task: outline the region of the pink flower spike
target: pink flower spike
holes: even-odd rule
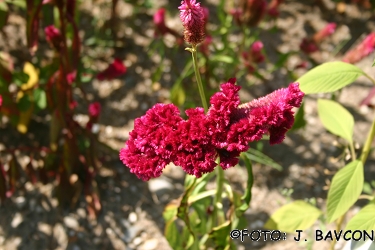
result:
[[[354,64],[360,61],[374,51],[375,47],[375,32],[373,32],[368,35],[358,46],[351,50],[346,53],[343,58],[342,61]]]
[[[320,43],[322,40],[331,35],[335,32],[336,28],[336,23],[328,23],[323,29],[319,31],[314,35],[313,39],[316,43]]]
[[[180,18],[184,27],[184,38],[187,43],[194,45],[201,43],[204,39],[205,35],[205,20],[204,22],[205,15],[203,9],[200,5],[200,3],[197,3],[196,0],[183,0],[179,8],[180,12]]]
[[[96,78],[101,81],[104,80],[111,80],[124,74],[125,74],[127,69],[126,68],[123,64],[121,60],[117,58],[115,58],[113,63],[109,65],[106,69],[98,74],[97,74]]]
[[[263,43],[260,41],[255,41],[252,45],[250,51],[250,56],[253,62],[258,63],[260,63],[264,61],[264,55],[262,53]]]
[[[101,109],[101,104],[98,102],[94,102],[90,104],[88,110],[90,118],[91,117],[96,118],[100,115]]]
[[[0,94],[0,108],[2,105],[2,96]]]
[[[168,28],[166,27],[165,20],[165,9],[163,8],[159,8],[155,13],[153,17],[153,21],[155,26],[155,36],[157,36],[159,34],[164,35],[168,32]]]

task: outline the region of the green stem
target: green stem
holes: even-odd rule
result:
[[[192,48],[188,48],[185,50],[189,50],[192,54],[193,64],[196,78],[200,95],[205,112],[209,111],[208,110],[208,108],[204,90],[200,74],[198,65],[197,54],[196,45],[193,45]]]
[[[212,222],[211,226],[214,227],[219,225],[218,216],[218,212],[221,208],[222,204],[222,196],[224,180],[224,173],[223,169],[219,166],[217,166],[216,169],[217,173],[216,182],[216,194],[214,198],[214,203],[213,220],[213,224]]]
[[[374,140],[375,134],[375,118],[371,126],[371,128],[367,137],[367,139],[364,146],[360,159],[364,165],[366,161],[371,148],[372,141]]]
[[[352,142],[350,142],[349,145],[350,150],[352,157],[353,161],[357,160],[356,159],[356,156],[354,147],[354,143]]]
[[[346,213],[344,214],[340,217],[339,218],[337,221],[336,233],[337,231],[338,233],[341,229],[342,224],[344,220]],[[335,237],[334,238],[331,244],[330,250],[334,250],[335,245],[337,241]]]

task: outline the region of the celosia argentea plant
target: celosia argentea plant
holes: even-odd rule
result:
[[[200,4],[194,0],[187,0],[181,2],[180,11],[180,17],[184,27],[184,40],[192,46],[186,49],[191,52],[198,87],[203,107],[191,108],[186,111],[187,119],[181,117],[178,107],[173,104],[157,104],[147,111],[145,115],[135,120],[134,129],[124,147],[120,151],[120,160],[139,178],[145,181],[160,176],[167,164],[172,163],[180,167],[188,174],[185,181],[185,192],[178,201],[171,202],[165,209],[164,216],[166,222],[165,235],[173,249],[199,249],[203,246],[213,246],[219,249],[226,249],[234,247],[229,235],[231,229],[244,227],[245,219],[242,214],[247,210],[251,198],[252,176],[252,165],[245,152],[249,150],[249,142],[260,140],[265,134],[269,135],[270,144],[277,144],[282,142],[285,137],[285,133],[292,127],[294,121],[293,108],[300,107],[304,94],[300,91],[298,83],[291,83],[288,88],[278,90],[266,96],[250,102],[241,104],[238,93],[242,87],[236,85],[236,79],[232,78],[221,85],[220,91],[212,95],[208,106],[205,97],[204,88],[198,68],[197,59],[197,47],[205,38],[205,30],[204,11]],[[230,188],[225,179],[223,170],[236,166],[239,162],[239,157],[243,158],[248,171],[248,184],[246,194],[241,197]],[[206,190],[206,185],[215,175],[216,171],[216,190]],[[222,200],[225,193],[230,201],[230,207],[225,215]],[[179,230],[176,221],[179,217],[186,223],[184,229]]]

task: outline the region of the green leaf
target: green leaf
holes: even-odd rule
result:
[[[182,84],[174,84],[170,92],[170,96],[171,102],[177,106],[181,106],[184,104],[186,97],[185,91],[184,90]]]
[[[233,64],[234,60],[233,57],[222,55],[217,55],[213,56],[211,59],[210,57],[210,61],[215,62],[215,61],[220,62],[228,63],[229,64]]]
[[[310,204],[304,201],[299,200],[292,203],[286,205],[277,210],[269,219],[264,226],[265,228],[274,230],[278,230],[286,232],[295,232],[295,230],[303,230],[311,227],[321,214],[322,212],[318,209]]]
[[[8,14],[9,14],[8,11],[8,7],[6,3],[4,2],[0,2],[0,29],[1,31],[3,27],[7,24]]]
[[[352,143],[353,130],[354,126],[354,118],[346,109],[336,102],[330,100],[320,99],[318,101],[318,113],[321,120],[325,128],[330,132],[343,138]]]
[[[335,220],[346,212],[357,200],[363,189],[364,178],[363,165],[361,161],[357,160],[350,163],[338,171],[334,176],[328,193],[327,204],[327,219],[329,223]]]
[[[375,229],[375,205],[374,203],[370,203],[361,209],[358,214],[355,215],[348,223],[345,229],[345,231],[351,230],[353,231],[358,230],[370,232]]]
[[[26,8],[26,1],[24,0],[5,0],[6,3],[7,1],[7,3],[15,5],[24,9]]]
[[[224,249],[229,243],[229,236],[231,228],[231,224],[230,221],[227,221],[222,224],[216,227],[214,227],[210,233],[210,237],[215,243],[216,249]]]
[[[250,148],[245,154],[250,160],[269,166],[270,166],[280,171],[283,169],[282,166],[277,163],[272,159],[266,155],[256,149]]]
[[[340,89],[353,82],[360,76],[365,74],[361,69],[354,65],[342,62],[329,62],[320,65],[316,67],[309,71],[301,77],[295,82],[300,82],[300,88],[305,94],[322,93],[326,93],[335,91]]]
[[[23,72],[14,72],[12,76],[12,81],[18,86],[22,86],[22,85],[27,83],[29,79],[29,75]]]
[[[19,110],[24,112],[30,109],[31,105],[31,103],[29,95],[25,94],[19,101],[17,104],[18,108],[19,108]]]
[[[303,101],[295,116],[295,120],[293,126],[290,130],[291,131],[296,130],[302,128],[306,126],[306,120],[304,118],[304,113],[305,115],[304,108],[304,103]]]
[[[41,89],[37,88],[38,89],[34,89],[33,96],[34,96],[34,100],[36,103],[37,107],[41,109],[45,109],[47,105],[47,100],[45,91]]]

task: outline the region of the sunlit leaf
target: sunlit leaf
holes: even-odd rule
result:
[[[353,231],[358,230],[370,232],[375,229],[375,205],[374,203],[370,203],[361,209],[358,214],[355,215],[348,223],[345,229],[345,231],[351,230]]]
[[[314,206],[304,201],[296,201],[286,205],[277,210],[269,219],[263,227],[274,230],[278,230],[286,232],[295,232],[295,230],[303,230],[311,227],[321,214],[322,212]]]
[[[340,62],[327,62],[316,67],[309,71],[298,79],[299,80],[295,81],[300,83],[300,88],[305,94],[322,93],[326,93],[335,91],[340,89],[346,86],[356,80],[360,76],[365,74],[361,69],[354,65],[348,63]]]
[[[330,100],[320,99],[318,101],[318,113],[321,120],[324,126],[328,131],[345,139],[350,142],[352,142],[353,133],[354,125],[354,118],[346,109],[336,102]]]
[[[357,160],[350,163],[338,171],[334,176],[328,193],[327,204],[327,219],[329,223],[335,220],[346,212],[357,200],[363,189],[364,175],[363,165],[361,161]]]

